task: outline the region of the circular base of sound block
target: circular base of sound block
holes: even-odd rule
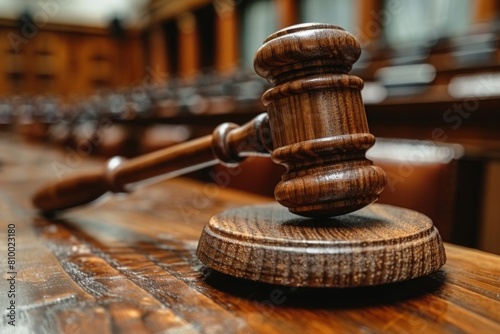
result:
[[[415,211],[386,205],[374,204],[352,213],[330,218],[313,219],[301,217],[290,213],[287,209],[277,204],[237,208],[226,211],[213,217],[204,229],[197,250],[197,256],[207,266],[225,274],[256,281],[289,286],[320,287],[352,287],[377,285],[406,280],[429,274],[440,268],[446,261],[445,253],[439,233],[429,218]]]

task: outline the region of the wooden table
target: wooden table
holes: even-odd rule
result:
[[[5,333],[325,333],[339,332],[356,333],[427,333],[431,332],[468,333],[500,333],[500,257],[479,251],[446,244],[448,262],[442,269],[432,275],[411,281],[378,287],[347,289],[300,289],[262,284],[229,277],[204,267],[195,256],[197,241],[204,225],[212,215],[226,208],[268,201],[268,199],[183,179],[170,180],[138,191],[128,196],[109,198],[94,205],[69,211],[59,217],[51,219],[40,217],[31,206],[29,196],[36,188],[59,173],[70,173],[74,170],[96,165],[97,161],[78,153],[25,143],[13,137],[0,134],[0,217],[1,255],[0,307],[3,311],[0,332]],[[15,225],[15,263],[9,271],[7,240],[10,226]],[[15,302],[15,327],[9,325],[10,303]],[[14,298],[9,297],[8,290],[16,292]]]

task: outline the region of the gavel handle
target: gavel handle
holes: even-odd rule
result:
[[[46,185],[33,196],[33,202],[34,206],[45,212],[62,210],[91,202],[107,192],[127,192],[127,185],[162,175],[171,176],[178,176],[201,168],[219,163],[235,164],[243,160],[246,156],[267,154],[272,151],[271,134],[267,114],[263,113],[258,116],[248,123],[240,127],[232,123],[225,123],[218,126],[211,135],[128,160],[120,157],[111,158],[103,169],[77,174],[61,181]]]

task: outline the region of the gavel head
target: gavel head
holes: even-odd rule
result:
[[[254,64],[256,72],[274,86],[263,94],[262,101],[267,107],[273,142],[272,160],[285,166],[287,170],[275,190],[275,199],[295,214],[313,217],[335,216],[357,210],[377,200],[386,183],[385,172],[365,157],[366,150],[374,144],[375,138],[370,134],[360,92],[363,86],[363,80],[348,73],[360,54],[360,47],[354,36],[334,25],[320,24],[299,24],[279,31],[269,36],[257,52]]]

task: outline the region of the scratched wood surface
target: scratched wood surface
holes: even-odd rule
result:
[[[325,333],[339,332],[360,333],[420,333],[437,332],[460,333],[500,333],[500,257],[474,250],[446,244],[448,261],[442,269],[428,276],[411,281],[376,287],[345,289],[308,289],[274,286],[229,277],[206,268],[197,260],[195,253],[198,239],[205,224],[211,216],[225,209],[255,203],[264,203],[266,199],[184,179],[171,180],[139,191],[126,197],[114,197],[93,205],[67,212],[56,219],[39,217],[29,202],[29,197],[37,187],[55,176],[54,163],[65,164],[68,152],[25,143],[12,137],[0,134],[0,273],[0,306],[2,310],[1,333]],[[16,328],[10,326],[4,310],[7,306],[6,243],[7,226],[10,222],[16,224]],[[96,164],[95,160],[85,158],[71,167],[77,169],[91,167]]]

